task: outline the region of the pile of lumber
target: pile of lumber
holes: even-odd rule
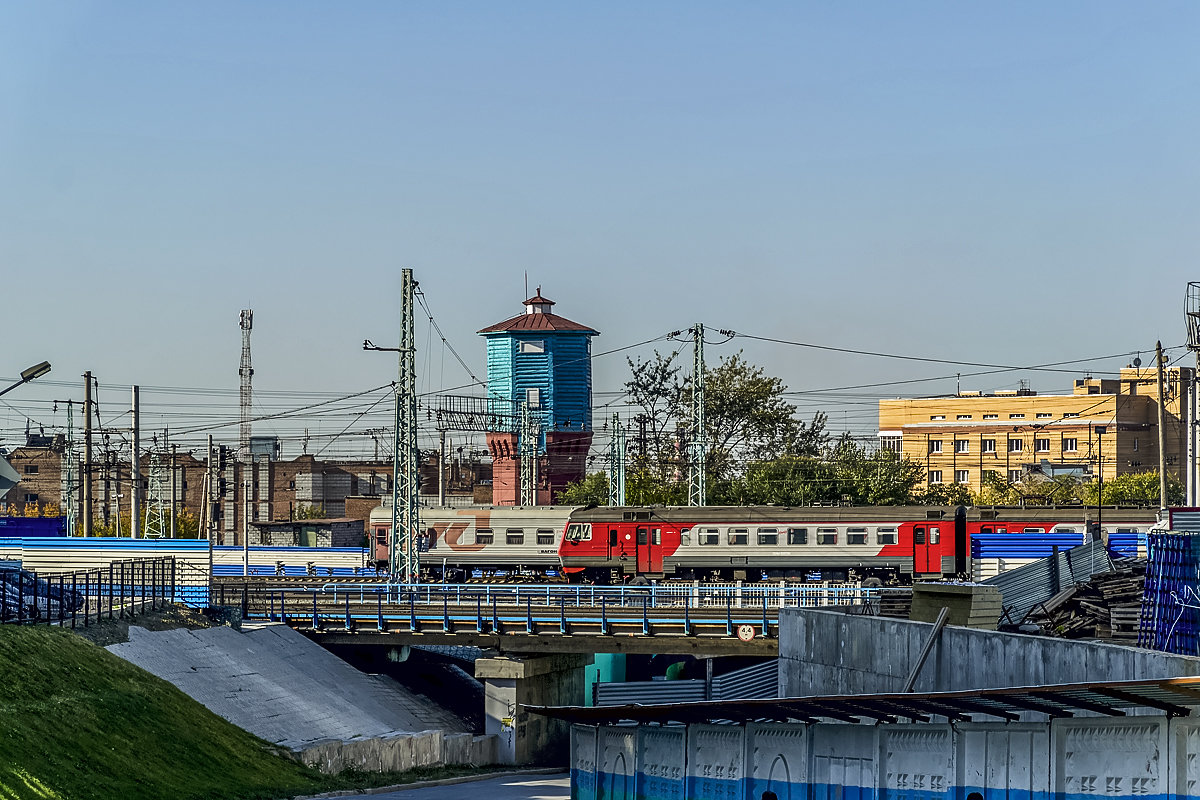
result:
[[[1072,639],[1097,639],[1129,644],[1137,643],[1146,566],[1144,560],[1125,562],[1112,571],[1094,575],[1089,581],[1065,589],[1032,609],[1024,623],[1039,625],[1043,634]]]

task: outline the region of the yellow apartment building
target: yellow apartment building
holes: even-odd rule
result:
[[[925,465],[927,483],[958,483],[977,493],[987,472],[994,472],[1011,483],[1020,483],[1031,474],[1083,473],[1108,479],[1124,473],[1158,469],[1158,394],[1156,369],[1125,367],[1116,379],[1078,378],[1070,395],[1043,395],[1028,390],[998,391],[992,394],[965,392],[949,396],[886,400],[879,402],[879,444]],[[1194,374],[1191,368],[1168,368],[1165,373],[1163,400],[1166,468],[1184,481],[1187,423],[1187,387]]]

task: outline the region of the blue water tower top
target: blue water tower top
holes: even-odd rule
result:
[[[524,313],[478,331],[487,341],[488,398],[517,411],[523,402],[540,417],[543,431],[591,431],[591,387],[590,340],[598,331],[550,312],[554,302],[542,296],[539,287],[535,296],[524,302]]]

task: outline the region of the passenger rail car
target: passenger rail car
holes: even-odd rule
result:
[[[890,507],[673,507],[580,509],[572,514],[560,550],[564,570],[595,580],[664,577],[702,580],[822,579],[827,580],[860,580],[873,583],[964,577],[971,575],[971,538],[983,534],[1016,534],[1025,538],[1056,533],[1078,534],[1081,542],[1088,526],[1084,509],[1045,509],[894,506]],[[1157,520],[1154,510],[1105,510],[1105,531],[1145,531]]]

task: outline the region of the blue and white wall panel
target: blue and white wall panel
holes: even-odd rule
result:
[[[576,724],[571,726],[570,756],[571,800],[596,800],[596,785],[597,773],[596,764],[598,727]]]
[[[318,577],[351,577],[374,573],[374,568],[367,569],[370,550],[361,548],[304,547],[288,546],[250,546],[249,551],[250,575],[276,575],[276,563],[282,563],[284,575],[303,576],[307,574],[307,564],[312,563]],[[245,551],[242,546],[213,546],[213,573],[218,576],[242,576],[244,569]]]
[[[1188,798],[1200,798],[1200,720],[1181,718],[1170,721],[1171,764],[1171,797],[1181,800]]]
[[[877,726],[820,724],[813,726],[810,770],[811,800],[872,800],[876,797],[877,737]]]
[[[685,800],[686,732],[684,726],[664,727],[643,727],[638,727],[637,746],[637,771],[636,794],[637,800]]]
[[[608,727],[599,729],[597,737],[597,757],[598,765],[596,785],[596,800],[635,800],[636,768],[636,727]]]
[[[1166,717],[1129,717],[1117,719],[1085,719],[1057,720],[1051,726],[1051,772],[1055,796],[1064,800],[1075,800],[1095,796],[1115,798],[1165,798],[1169,792],[1167,775],[1168,727]]]
[[[963,798],[977,791],[988,800],[1050,800],[1050,768],[1049,727],[1044,724],[1028,724],[1012,723],[1007,725],[983,724],[962,724],[957,726],[957,773],[955,781]]]
[[[752,724],[747,726],[745,779],[748,799],[757,800],[767,791],[774,792],[778,800],[807,800],[807,795],[809,757],[807,727],[802,724]]]
[[[740,726],[694,725],[689,727],[687,737],[686,797],[708,800],[743,800],[743,784],[745,756],[745,741],[746,729]]]
[[[881,796],[887,800],[951,800],[955,783],[955,750],[953,732],[949,725],[920,724],[912,725],[878,726],[880,762],[879,772]]]

